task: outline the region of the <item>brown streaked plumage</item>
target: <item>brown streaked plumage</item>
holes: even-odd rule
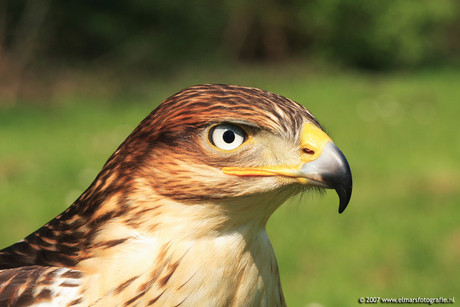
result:
[[[92,184],[66,211],[26,238],[0,252],[0,306],[32,306],[48,302],[48,306],[285,306],[275,257],[265,230],[267,219],[286,199],[313,186],[335,189],[341,198],[339,213],[344,210],[350,198],[352,185],[350,169],[344,157],[308,110],[287,98],[258,89],[226,85],[200,85],[185,89],[165,101],[141,122],[110,158]]]

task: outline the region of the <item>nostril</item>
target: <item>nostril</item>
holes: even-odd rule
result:
[[[313,155],[315,152],[312,150],[308,148],[303,148],[302,151],[307,154]]]

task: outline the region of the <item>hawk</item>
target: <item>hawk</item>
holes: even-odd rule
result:
[[[269,216],[291,196],[313,188],[335,189],[340,198],[339,213],[343,212],[351,198],[352,180],[349,165],[342,153],[308,110],[290,99],[259,89],[228,85],[199,85],[184,89],[166,100],[140,123],[108,160],[89,188],[64,212],[24,239],[0,251],[0,306],[285,306],[276,259],[265,228]]]

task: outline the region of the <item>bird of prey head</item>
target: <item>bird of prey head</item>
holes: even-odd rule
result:
[[[0,252],[0,306],[285,306],[275,257],[265,229],[268,218],[288,198],[312,187],[334,189],[340,197],[339,212],[343,212],[350,199],[352,187],[351,171],[345,157],[309,111],[295,102],[279,95],[253,88],[225,85],[200,85],[185,89],[169,98],[144,119],[108,160],[92,184],[66,211],[26,238]]]

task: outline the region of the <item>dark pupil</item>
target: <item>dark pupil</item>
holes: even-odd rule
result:
[[[235,135],[233,131],[232,131],[229,130],[225,131],[223,135],[223,139],[226,143],[230,144],[231,143],[235,140]]]

